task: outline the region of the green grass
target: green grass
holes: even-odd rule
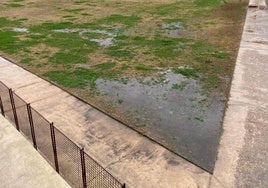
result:
[[[118,59],[123,59],[127,60],[132,58],[134,55],[130,50],[126,49],[118,49],[118,47],[110,47],[108,51],[107,50],[107,54]]]
[[[76,88],[83,88],[87,86],[89,86],[92,91],[96,90],[95,89],[95,81],[99,78],[103,78],[116,79],[117,77],[117,72],[112,70],[111,71],[103,70],[97,70],[89,69],[79,68],[73,71],[64,70],[54,71],[49,71],[44,74],[44,76],[48,77],[48,78],[56,83],[65,87]]]
[[[157,6],[154,12],[154,14],[160,15],[161,16],[165,16],[176,13],[178,11],[183,7],[181,6],[189,3],[187,2],[175,2],[177,3],[173,3],[161,5]]]
[[[127,70],[127,69],[131,68],[129,65],[125,64],[123,64],[120,68],[121,71]]]
[[[113,77],[114,75],[126,73],[126,75],[145,75],[145,70],[149,73],[157,71],[154,67],[178,67],[182,65],[188,66],[193,68],[173,68],[174,73],[181,74],[189,78],[199,79],[204,82],[205,88],[212,88],[221,83],[218,75],[220,75],[223,67],[219,65],[219,69],[216,73],[213,68],[225,60],[231,57],[223,47],[219,47],[211,43],[207,40],[188,34],[188,26],[196,32],[196,23],[202,28],[209,24],[218,24],[208,19],[203,24],[200,20],[206,19],[204,13],[221,4],[221,0],[205,0],[183,1],[172,3],[140,4],[136,7],[135,3],[131,3],[125,8],[124,3],[116,2],[112,5],[107,2],[90,2],[83,0],[74,0],[72,6],[60,10],[62,21],[53,22],[48,19],[42,23],[34,25],[29,25],[30,22],[22,22],[28,19],[10,20],[5,17],[0,17],[0,50],[12,54],[17,54],[21,57],[20,62],[23,64],[29,64],[33,60],[41,59],[49,64],[58,68],[64,65],[64,74],[69,74],[76,75],[75,64],[90,62],[89,57],[94,57],[94,65],[89,65],[90,69],[102,77]],[[86,29],[107,31],[117,35],[114,39],[114,46],[106,47],[99,46],[97,42],[92,42],[88,39],[95,38],[99,39],[108,37],[106,33],[90,32],[83,33],[84,39],[79,35],[79,31],[67,33],[54,32],[61,29],[78,29],[81,31]],[[168,37],[162,27],[162,23],[172,23],[179,22],[185,26],[183,35],[176,38]],[[89,15],[88,13],[94,17],[94,11],[90,12],[83,10],[88,10],[89,6],[100,7],[109,6],[118,12],[107,16],[84,20],[84,15]],[[25,27],[29,29],[30,33],[17,33],[12,31],[13,27]],[[38,48],[40,46],[51,50],[43,57]],[[173,85],[172,88],[181,90],[184,86],[178,83]],[[24,0],[12,0],[8,3],[18,4]],[[74,18],[74,13],[77,21],[63,21],[70,18]],[[102,54],[100,58],[94,56],[96,52]],[[34,54],[29,57],[26,54],[28,53]],[[59,12],[59,7],[55,9]],[[147,21],[147,15],[150,21]],[[105,75],[105,69],[108,75]]]
[[[116,101],[120,104],[122,104],[123,103],[123,99],[120,98]]]
[[[11,20],[10,20],[5,17],[0,17],[0,28],[14,27],[18,27],[20,26],[22,21],[25,21],[25,19]]]
[[[201,7],[205,7],[216,6],[220,4],[222,2],[226,2],[223,0],[195,0],[194,2],[196,6]]]
[[[71,13],[75,13],[75,14],[79,13],[85,9],[79,8],[77,9],[65,9],[64,11],[70,12]]]
[[[199,116],[195,116],[197,117],[194,117],[194,119],[200,122],[204,122],[204,121],[203,117]]]
[[[180,74],[188,78],[197,78],[198,76],[198,70],[193,68],[174,68],[173,71],[175,74]]]
[[[49,35],[51,36],[44,39],[43,42],[45,44],[52,47],[56,47],[62,50],[63,51],[70,51],[73,53],[78,53],[82,55],[83,55],[91,53],[98,48],[98,47],[97,43],[82,39],[78,34],[79,33],[52,33]]]
[[[23,64],[28,64],[33,61],[33,58],[29,57],[26,57],[24,58],[19,62]]]
[[[214,51],[216,52],[212,52],[211,55],[216,58],[221,59],[229,59],[230,57],[228,53],[226,52],[218,51]]]
[[[105,70],[111,69],[115,67],[116,65],[116,63],[112,62],[106,62],[104,63],[98,64],[94,66],[96,69]]]
[[[86,63],[88,60],[88,58],[84,56],[79,54],[69,53],[57,52],[59,53],[56,53],[51,57],[49,59],[50,62],[60,64],[71,64]]]
[[[34,25],[29,28],[30,31],[33,32],[39,33],[46,32],[54,30],[65,29],[75,28],[75,25],[71,22],[47,22],[43,23],[39,25]]]
[[[89,38],[89,39],[93,39],[106,38],[108,37],[108,35],[104,33],[92,32],[87,32],[82,35]]]
[[[0,50],[4,51],[5,52],[13,54],[14,53],[18,51],[16,50],[19,50],[18,46],[16,44],[18,40],[17,34],[18,36],[18,34],[12,31],[1,31],[0,29]]]
[[[192,45],[191,46],[192,52],[194,55],[195,60],[202,63],[203,62],[209,63],[213,62],[213,58],[222,59],[227,59],[229,58],[229,54],[227,52],[221,51],[218,50],[218,47],[212,45],[205,41],[197,41]]]
[[[9,3],[4,5],[8,6],[6,7],[15,8],[19,8],[25,6],[17,3]]]
[[[185,43],[190,40],[183,38],[172,38],[161,36],[157,36],[151,39],[144,37],[137,36],[135,37],[126,37],[122,36],[116,38],[120,41],[117,44],[117,48],[125,48],[125,46],[136,46],[137,48],[138,49],[142,47],[150,50],[148,51],[144,51],[144,54],[153,55],[159,58],[172,59],[181,56],[185,47]]]
[[[99,24],[122,24],[128,27],[130,27],[141,21],[141,18],[135,15],[128,16],[126,15],[115,14],[111,15],[103,19],[95,21]]]
[[[73,3],[77,4],[82,4],[87,2],[87,0],[78,0]]]
[[[220,86],[221,81],[218,75],[216,74],[212,74],[208,75],[205,79],[204,88],[208,90],[214,89]]]
[[[88,85],[89,84],[91,88],[94,88],[95,86],[95,80],[100,77],[100,73],[96,72],[94,70],[80,69],[79,69],[72,72],[66,71],[50,71],[44,74],[44,76],[48,77],[50,79],[60,85],[65,86],[63,87],[78,88],[82,88]]]
[[[174,89],[182,91],[184,90],[187,84],[186,82],[182,82],[180,83],[176,83],[172,85],[172,89]]]
[[[141,64],[139,64],[135,66],[135,69],[138,70],[148,71],[154,69],[150,66],[148,66]]]

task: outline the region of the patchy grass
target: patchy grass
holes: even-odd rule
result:
[[[70,71],[65,70],[49,71],[43,74],[43,75],[56,83],[65,87],[72,88],[88,88],[93,91],[95,90],[95,82],[98,78],[111,79],[116,79],[118,76],[118,72],[116,71],[106,69],[101,69],[97,70],[93,69],[77,68],[76,70]],[[99,65],[94,65],[97,66]]]
[[[139,75],[143,75],[141,70],[146,71],[150,70],[150,74],[158,70],[154,67],[171,67],[175,73],[183,75],[190,78],[200,79],[204,84],[204,88],[209,89],[216,88],[211,85],[222,84],[219,78],[225,69],[223,64],[231,60],[233,56],[230,52],[231,44],[217,43],[217,39],[226,37],[213,32],[222,28],[217,29],[217,21],[216,17],[218,17],[222,25],[226,19],[229,26],[231,22],[222,16],[227,11],[219,8],[224,5],[221,0],[202,0],[173,2],[151,3],[146,3],[132,2],[127,5],[119,2],[115,3],[108,1],[104,3],[93,2],[89,3],[86,1],[82,1],[67,2],[60,12],[62,18],[55,21],[45,17],[42,22],[31,24],[31,17],[23,17],[16,20],[10,20],[5,17],[0,17],[0,29],[2,27],[0,39],[0,50],[10,54],[16,54],[16,58],[21,58],[22,64],[26,64],[30,66],[29,63],[25,63],[25,55],[40,45],[53,49],[45,58],[39,53],[33,52],[35,59],[41,59],[49,63],[61,65],[69,65],[63,67],[69,71],[73,70],[75,65],[79,63],[89,63],[94,55],[93,64],[99,66],[90,66],[94,71],[104,70],[111,65],[114,70],[119,74],[124,74],[128,76]],[[184,27],[179,33],[182,33],[176,37],[171,37],[166,35],[166,31],[161,25],[177,22],[182,23]],[[101,47],[98,43],[90,41],[89,39],[104,39],[110,37],[108,33],[112,33],[114,36],[113,40],[114,44],[108,47]],[[29,33],[16,33],[11,30],[15,27],[23,27],[29,29]],[[216,40],[211,40],[204,37],[202,33],[213,31],[210,36]],[[109,8],[111,13],[107,12],[97,13],[98,10]],[[16,0],[11,3],[19,3],[25,6],[25,1]],[[181,66],[192,67],[192,69],[180,69],[174,68]],[[89,9],[92,19],[88,20],[83,14],[88,15]],[[216,73],[213,68],[217,65],[221,70]],[[63,21],[61,20],[74,18],[78,21]],[[102,64],[99,62],[113,62],[113,64]],[[58,6],[50,6],[58,12]],[[229,7],[228,9],[227,18],[231,15]],[[30,9],[35,3],[27,5]],[[221,41],[230,41],[229,37]],[[54,30],[62,30],[60,33]],[[89,30],[94,32],[83,32]],[[191,33],[201,33],[196,35]],[[95,52],[99,56],[94,56]],[[223,14],[219,14],[220,10]],[[209,16],[215,14],[217,16]]]
[[[162,16],[166,16],[170,14],[174,14],[172,13],[176,12],[181,9],[182,4],[189,4],[185,1],[181,1],[183,2],[179,2],[173,3],[165,4],[157,6],[154,12],[154,14],[156,14]]]
[[[198,70],[193,68],[174,68],[173,71],[174,73],[183,75],[184,76],[188,78],[197,78],[198,76]]]
[[[197,116],[193,118],[198,121],[203,123],[204,121],[203,117],[199,116]]]
[[[182,91],[184,90],[187,84],[186,82],[182,82],[180,83],[176,83],[172,85],[172,89],[174,89]]]
[[[196,6],[201,7],[218,6],[216,5],[219,5],[221,3],[225,2],[225,0],[195,0],[194,2]]]
[[[46,2],[41,7],[39,1],[13,0],[0,2],[2,8],[0,20],[0,51],[6,56],[17,60],[20,65],[50,80],[82,97],[87,97],[90,91],[96,91],[95,80],[100,79],[115,79],[125,84],[132,78],[151,77],[157,81],[159,72],[172,69],[174,73],[183,75],[187,78],[194,79],[201,85],[205,93],[212,94],[216,92],[228,92],[228,86],[232,73],[240,38],[240,34],[245,14],[245,5],[238,0],[228,0],[228,3],[223,3],[223,0],[196,0],[190,1],[186,0],[176,1],[116,1],[112,0],[90,1],[83,0]],[[106,111],[108,104],[99,104],[97,98],[102,96],[93,95],[85,99]],[[90,39],[106,39],[111,38],[113,44],[109,46],[102,46],[95,42],[90,41]],[[179,82],[172,85],[170,89],[181,91],[185,89],[187,83]],[[177,23],[183,24],[183,28],[172,27],[168,29],[163,25]],[[28,29],[28,33],[12,31],[15,27]],[[124,106],[126,104],[118,97],[113,101],[118,105]],[[137,112],[137,118],[143,121],[143,117]],[[202,118],[195,119],[201,122]],[[42,16],[37,15],[45,12]],[[27,7],[27,14],[24,12]],[[167,100],[166,95],[163,100]]]
[[[71,53],[67,53],[59,52],[57,53],[56,53],[51,57],[49,59],[50,62],[60,64],[71,64],[86,63],[88,61],[87,57],[77,54]]]
[[[7,6],[5,7],[14,8],[19,8],[24,6],[24,5],[16,3],[9,3],[5,4]]]
[[[18,39],[18,34],[12,31],[1,31],[0,29],[0,48],[1,50],[11,54],[15,53],[18,49],[17,45],[16,44],[16,43]]]
[[[71,13],[75,13],[75,14],[79,13],[84,10],[83,8],[80,8],[76,9],[65,9],[64,11],[70,12]]]
[[[135,66],[135,69],[139,70],[148,71],[154,69],[150,66],[148,66],[141,64],[139,64]]]
[[[117,102],[120,104],[122,104],[124,100],[120,98],[119,98]]]
[[[111,15],[103,19],[97,21],[98,23],[103,24],[112,24],[110,25],[117,24],[122,24],[126,26],[130,27],[139,22],[140,20],[141,22],[141,18],[137,16],[133,15],[130,16],[117,14],[112,14],[114,15]]]
[[[126,49],[119,49],[116,47],[111,47],[107,52],[107,54],[118,59],[123,59],[127,60],[132,58],[134,55],[130,50]]]
[[[102,63],[100,64],[94,65],[95,68],[101,70],[106,70],[114,68],[116,65],[116,63],[112,62],[104,62],[106,63]]]
[[[175,39],[167,37],[160,36],[156,36],[156,37],[152,39],[148,39],[144,37],[140,37],[136,36],[138,37],[134,37],[132,43],[129,44],[134,45],[135,45],[143,47],[147,49],[156,56],[161,58],[172,59],[173,59],[183,54],[183,50],[185,48],[185,44],[188,40],[189,39],[181,38],[175,38]]]
[[[220,87],[221,80],[220,79],[218,75],[216,74],[212,74],[208,75],[205,79],[204,89],[205,88],[210,90],[213,89]]]
[[[24,20],[19,19],[21,20],[10,20],[5,17],[0,17],[0,28],[14,27],[17,26],[17,27],[21,25],[21,22]]]
[[[33,58],[29,57],[26,57],[24,58],[19,62],[23,64],[28,64],[33,61]]]
[[[93,70],[84,69],[80,68],[72,72],[66,71],[50,71],[44,74],[44,76],[48,77],[50,79],[58,84],[59,84],[66,87],[75,88],[82,88],[88,86],[91,88],[94,88],[95,86],[95,80],[99,78],[100,77],[100,73]]]
[[[51,31],[55,30],[66,29],[74,28],[76,26],[71,22],[45,22],[39,25],[35,25],[31,26],[29,30],[32,32],[38,33],[42,33]]]

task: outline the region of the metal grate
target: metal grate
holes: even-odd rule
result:
[[[16,94],[13,91],[0,81],[0,113],[7,117],[16,127],[20,131],[30,140],[31,140],[34,146],[41,154],[55,169],[59,173],[74,187],[81,188],[79,187],[87,188],[85,187],[100,188],[125,188],[125,184],[121,184],[116,178],[91,157],[81,148],[71,140],[51,123]]]
[[[92,158],[87,154],[85,152],[85,164],[87,180],[87,185],[88,187],[101,188],[121,188],[122,186],[123,185],[106,170],[101,166]]]
[[[0,92],[1,100],[3,108],[4,114],[10,121],[14,123],[15,122],[14,117],[12,110],[12,105],[11,103],[9,90],[10,90],[6,85],[0,82]]]
[[[27,138],[28,139],[32,141],[31,129],[28,114],[27,105],[25,101],[15,94],[13,92],[13,96],[16,110],[17,114],[18,123],[20,130]]]
[[[55,164],[53,151],[51,135],[50,127],[50,123],[40,114],[35,110],[33,108],[31,109],[33,122],[35,133],[36,142],[37,148],[44,157],[47,158],[51,165],[55,168]]]
[[[59,168],[59,173],[64,177],[75,187],[82,187],[82,177],[81,164],[80,151],[79,147],[75,144],[62,133],[57,129],[55,127],[55,136],[57,153]]]

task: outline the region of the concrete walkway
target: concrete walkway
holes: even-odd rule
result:
[[[168,151],[164,148],[142,136],[109,117],[58,88],[4,59],[0,59],[0,80],[15,90],[15,92],[28,102],[49,120],[55,122],[55,125],[73,140],[85,147],[86,151],[106,167],[129,187],[142,188],[151,188],[217,187],[268,187],[268,117],[268,81],[268,14],[267,10],[250,9],[248,12],[236,66],[227,110],[223,125],[223,132],[214,174],[211,175],[190,163]]]
[[[224,120],[223,127],[223,132],[218,153],[218,159],[216,163],[214,173],[210,187],[223,187],[230,188],[234,187],[261,188],[268,188],[268,10],[261,10],[254,8],[248,10],[247,16],[245,24],[233,78],[228,106]]]
[[[33,188],[39,187],[37,188],[68,188],[70,187],[62,178],[46,161],[33,147],[31,143],[26,140],[3,116],[0,115],[0,167],[0,188],[20,188],[22,187]]]
[[[32,105],[38,111],[43,115],[70,138],[85,148],[87,152],[101,163],[105,167],[109,169],[117,178],[126,183],[128,188],[156,188],[202,187],[208,187],[210,178],[210,174],[176,155],[168,151],[164,148],[100,112],[89,105],[79,100],[55,86],[0,57],[0,80],[10,87],[14,89],[17,94]]]

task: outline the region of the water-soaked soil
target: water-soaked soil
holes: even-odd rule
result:
[[[57,29],[59,30],[54,30],[54,32],[65,33],[78,33],[81,38],[87,40],[98,43],[99,46],[103,46],[106,47],[112,46],[114,43],[114,37],[118,36],[117,35],[111,32],[109,32],[105,30],[101,30],[83,29]],[[92,38],[85,35],[88,33],[102,34],[106,37],[100,38]],[[20,32],[22,31],[17,31]]]
[[[123,0],[119,2],[114,0],[96,1],[64,1],[50,2],[42,0],[17,2],[23,6],[14,7],[5,3],[0,3],[2,9],[0,19],[1,23],[2,43],[0,43],[0,53],[15,60],[20,65],[43,77],[48,79],[137,130],[142,132],[173,151],[212,173],[217,151],[217,147],[221,130],[221,120],[223,115],[225,103],[236,57],[246,10],[247,0],[215,1],[211,0],[179,1],[167,0],[141,1]],[[186,67],[182,74],[193,78],[187,78],[179,74],[173,74],[178,67]],[[70,36],[75,36],[75,41],[68,43]],[[194,78],[197,73],[199,78]]]
[[[124,83],[117,81],[112,81],[100,79],[96,80],[97,88],[102,94],[110,94],[106,96],[120,107],[122,110],[127,112],[130,116],[134,117],[136,122],[129,125],[138,130],[142,131],[146,134],[177,153],[191,161],[211,171],[213,170],[216,154],[218,142],[221,130],[221,123],[222,115],[224,110],[225,102],[224,96],[216,93],[212,96],[208,96],[204,92],[201,85],[195,80],[181,75],[172,73],[169,69],[167,71],[158,73],[161,75],[159,79],[153,79],[149,78],[137,79],[133,78]]]

